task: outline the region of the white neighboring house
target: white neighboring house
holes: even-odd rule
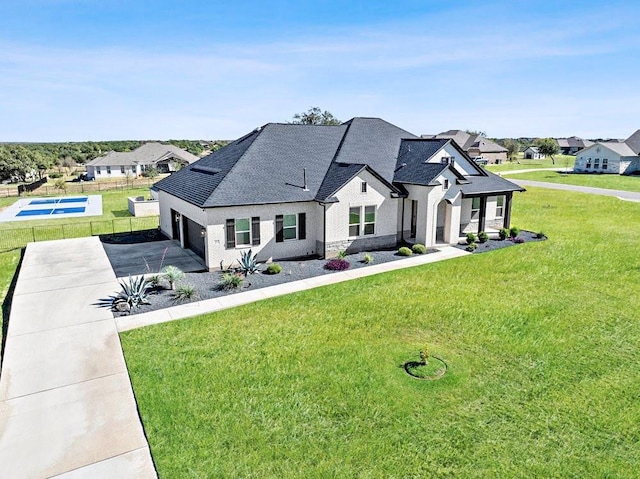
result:
[[[160,204],[160,226],[163,233],[195,252],[211,270],[234,263],[242,252],[251,248],[260,261],[312,256],[333,257],[340,251],[355,252],[395,246],[401,243],[456,244],[464,233],[509,227],[512,196],[514,191],[524,191],[521,187],[481,168],[451,139],[422,139],[378,118],[355,118],[339,125],[268,124],[154,184]]]
[[[530,146],[528,148],[524,150],[524,159],[544,159],[545,155],[541,153],[540,152],[538,147]]]
[[[626,175],[640,173],[640,130],[638,130],[624,141],[620,141],[598,142],[584,149],[577,152],[574,167],[574,172],[579,173],[602,173]]]
[[[86,165],[87,175],[96,179],[129,176],[137,177],[148,169],[155,167],[159,173],[171,173],[198,160],[198,157],[184,150],[173,145],[154,142],[148,142],[130,152],[119,152],[111,151],[105,155],[89,161]]]

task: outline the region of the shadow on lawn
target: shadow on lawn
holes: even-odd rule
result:
[[[0,362],[3,361],[9,323],[9,319],[12,300],[25,252],[24,248],[22,248],[19,261],[5,298],[2,304],[2,343],[0,351]]]

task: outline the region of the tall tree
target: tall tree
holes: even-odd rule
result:
[[[553,164],[555,165],[554,155],[558,154],[560,150],[558,144],[555,139],[551,138],[546,138],[542,139],[535,140],[540,152],[540,153],[551,158]]]
[[[514,161],[514,158],[519,164],[518,158],[518,154],[520,150],[520,145],[517,140],[509,139],[504,139],[504,146],[507,150],[508,157],[510,161]]]
[[[467,133],[474,136],[479,136],[485,138],[487,137],[487,133],[485,131],[475,130],[466,130],[466,134]]]
[[[338,125],[343,123],[327,110],[323,111],[318,107],[312,107],[306,112],[294,114],[292,123],[297,124],[322,125]]]

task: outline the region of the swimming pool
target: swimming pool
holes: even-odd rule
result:
[[[70,218],[88,216],[98,216],[102,215],[102,197],[99,195],[92,195],[88,196],[47,198],[24,198],[17,201],[11,206],[0,213],[0,222],[57,218]]]

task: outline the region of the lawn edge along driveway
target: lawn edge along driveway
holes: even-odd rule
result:
[[[13,297],[0,383],[0,460],[1,476],[15,479],[52,477],[151,478],[157,477],[137,408],[113,315],[109,309],[98,306],[97,301],[119,291],[118,283],[99,238],[87,238],[30,243],[26,249]]]

